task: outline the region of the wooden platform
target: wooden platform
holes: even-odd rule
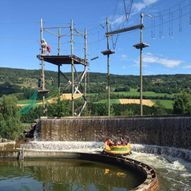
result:
[[[74,64],[88,65],[87,61],[85,61],[85,60],[78,57],[79,56],[71,55],[37,55],[37,58],[44,61],[57,65],[68,64],[72,64],[72,59],[74,62]]]
[[[141,49],[149,47],[149,45],[144,43],[139,43],[134,45],[133,46],[137,49]]]
[[[103,55],[108,55],[116,53],[115,52],[109,49],[107,50],[105,50],[101,52]]]

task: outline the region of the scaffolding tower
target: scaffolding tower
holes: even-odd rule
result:
[[[79,32],[74,26],[73,20],[71,20],[70,26],[62,27],[45,27],[44,28],[42,18],[41,20],[40,29],[40,33],[41,51],[39,55],[37,55],[37,59],[41,60],[42,69],[44,70],[44,66],[44,62],[47,62],[57,66],[57,71],[58,75],[57,76],[58,82],[57,87],[58,85],[59,94],[65,93],[64,92],[64,90],[61,90],[61,76],[63,76],[67,81],[67,85],[71,87],[71,110],[72,116],[80,116],[85,108],[87,104],[86,92],[87,86],[87,74],[88,68],[87,45],[87,30],[85,29],[83,33]],[[43,50],[42,42],[43,44],[46,40],[43,38],[44,32],[47,32],[57,37],[58,43],[57,51],[57,55],[51,55],[50,52],[46,46],[47,50]],[[74,38],[75,36],[79,36],[79,37],[83,38],[84,44],[84,58],[77,57],[74,53]],[[69,36],[70,38],[70,54],[68,55],[61,54],[61,38],[65,36]],[[62,65],[71,65],[71,76],[69,77],[63,73],[61,69]],[[76,107],[75,106],[75,94],[80,94],[83,100],[80,106]],[[61,29],[64,28],[70,34],[61,34]],[[82,70],[78,73],[76,66],[82,66]],[[45,80],[43,81],[44,85],[41,87],[44,87],[44,91],[47,92],[45,88]],[[57,29],[57,33],[52,32],[52,28],[53,30]],[[44,79],[44,71],[42,72]]]

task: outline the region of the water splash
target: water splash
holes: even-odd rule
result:
[[[104,144],[102,143],[104,142],[92,142],[74,141],[32,141],[26,144],[22,144],[21,147],[27,150],[32,150],[45,151],[43,150],[50,151],[59,151],[76,152],[94,152],[103,151]]]
[[[183,159],[187,161],[191,162],[191,150],[188,149],[184,149],[172,147],[163,146],[153,145],[134,144],[133,145],[133,151],[135,151],[139,152],[155,154],[160,155],[171,157],[175,157]]]
[[[178,158],[173,157],[158,156],[160,155],[144,153],[132,152],[132,155],[129,155],[129,158],[135,159],[145,163],[151,166],[156,169],[157,175],[159,179],[160,184],[160,188],[159,191],[180,191],[178,190],[185,191],[191,191],[191,165],[190,163]]]

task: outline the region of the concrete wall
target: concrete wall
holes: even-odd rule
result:
[[[145,144],[150,144],[164,146],[172,146],[176,147],[181,148],[191,149],[191,117],[139,117],[134,118],[118,117],[79,117],[66,117],[68,118],[54,119],[41,119],[38,125],[38,129],[37,136],[39,140],[46,141],[104,141],[105,138],[110,137],[116,138],[123,136],[129,136],[132,143]]]

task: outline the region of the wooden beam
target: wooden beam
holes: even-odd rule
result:
[[[106,32],[106,36],[112,35],[125,32],[134,30],[139,29],[145,28],[144,27],[144,25],[142,24],[138,24],[140,25],[136,25],[121,29],[109,32]]]

